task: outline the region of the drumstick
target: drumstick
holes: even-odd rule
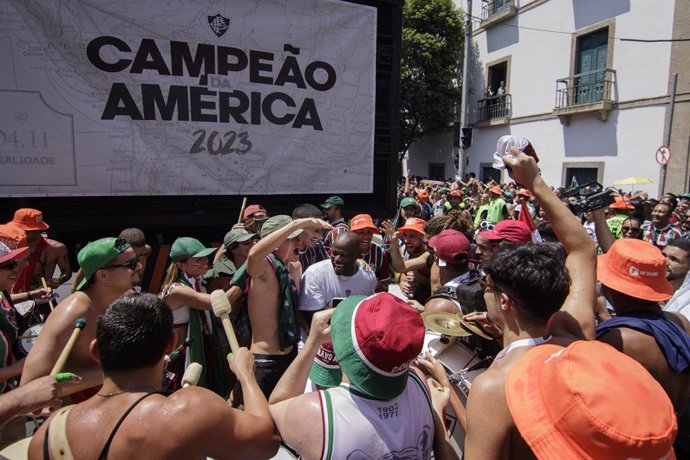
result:
[[[201,375],[202,369],[202,365],[196,362],[192,362],[186,369],[182,377],[181,384],[182,382],[182,389],[190,386],[196,386],[199,379]]]
[[[230,345],[231,351],[235,354],[239,349],[239,345],[233,328],[229,318],[229,314],[231,311],[231,306],[229,301],[223,290],[219,289],[214,291],[210,294],[212,308],[215,315],[221,319],[225,331]]]
[[[48,289],[48,287],[46,281],[44,277],[41,277],[41,280],[44,288],[47,289]],[[49,298],[49,305],[52,312],[54,309],[54,305],[52,301],[52,298]]]
[[[247,204],[247,199],[246,195],[243,199],[237,223],[241,223],[243,218],[243,214]]]
[[[60,372],[61,372],[67,360],[83,329],[87,323],[85,318],[78,318],[74,323],[74,329],[68,341],[57,360],[50,373],[50,375],[55,375]]]

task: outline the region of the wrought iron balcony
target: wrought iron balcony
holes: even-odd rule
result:
[[[477,101],[477,123],[500,119],[501,120],[507,120],[511,115],[511,94],[504,94],[506,95],[489,97]]]
[[[557,80],[556,97],[554,113],[559,116],[567,116],[577,113],[599,111],[601,120],[606,121],[609,111],[613,109],[615,82],[615,69],[600,69],[574,75]],[[570,118],[561,118],[562,122],[568,123]]]
[[[481,23],[480,27],[488,27],[493,24],[513,16],[517,14],[517,9],[514,4],[514,0],[491,0],[483,4],[482,8]]]

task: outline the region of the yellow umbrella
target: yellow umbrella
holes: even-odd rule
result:
[[[627,178],[617,180],[611,185],[637,185],[648,184],[655,183],[651,179],[643,177],[629,177]]]

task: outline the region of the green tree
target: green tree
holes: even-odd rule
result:
[[[412,143],[425,133],[448,129],[449,124],[454,120],[454,109],[460,100],[461,92],[457,85],[458,78],[462,64],[464,37],[462,11],[454,5],[453,0],[406,0],[403,11],[402,49],[401,54],[401,99],[399,160],[403,157]]]

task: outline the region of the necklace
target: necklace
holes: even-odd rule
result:
[[[552,338],[550,334],[545,335],[545,336],[537,338],[529,338],[518,340],[513,342],[507,347],[500,351],[496,357],[496,359],[500,359],[504,357],[511,351],[517,348],[530,346],[534,346],[542,344],[549,341]]]
[[[147,386],[142,386],[134,387],[124,390],[107,394],[97,393],[95,394],[97,395],[104,398],[109,398],[122,394],[126,393],[135,392],[139,390],[150,389],[151,391],[149,392],[154,392],[156,391],[154,387],[150,385],[145,385]]]

